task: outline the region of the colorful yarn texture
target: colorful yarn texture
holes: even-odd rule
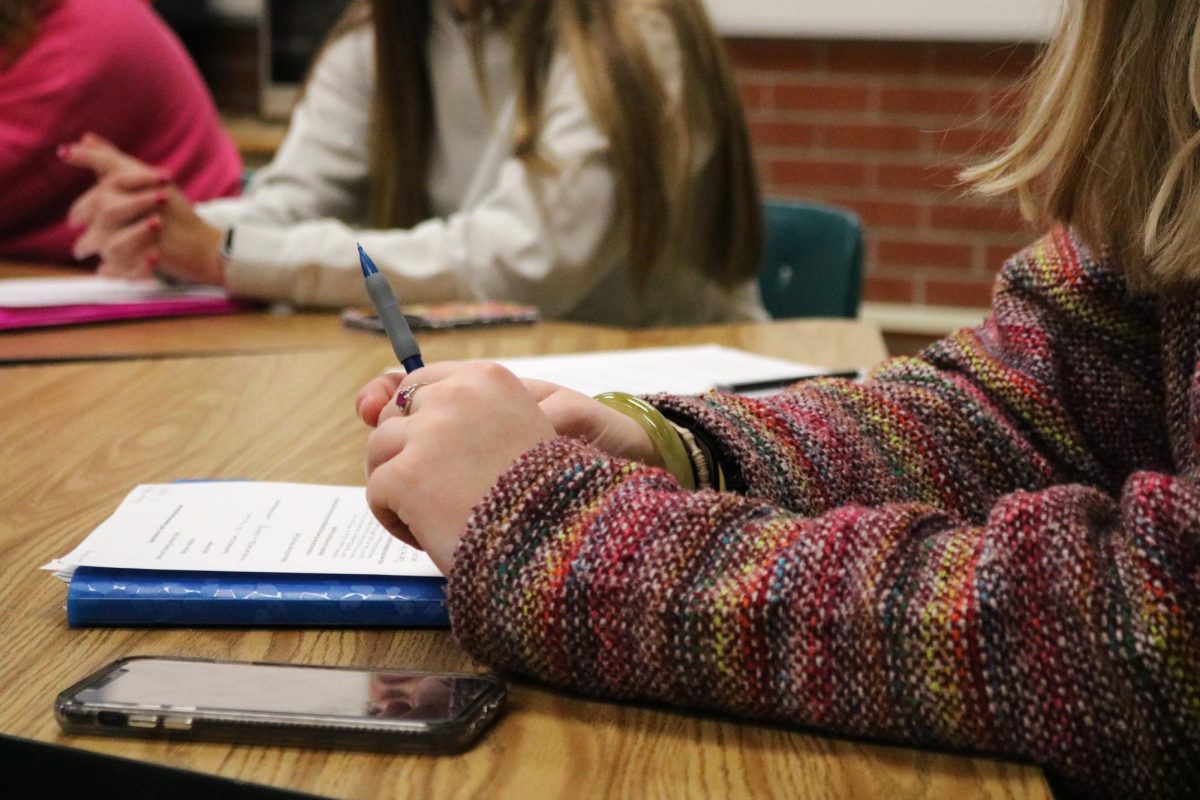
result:
[[[743,492],[684,492],[666,472],[608,456],[577,441],[561,437],[523,455],[476,510],[457,554],[448,603],[457,636],[479,660],[596,696],[666,702],[886,741],[998,754],[1044,765],[1057,787],[1089,796],[1196,796],[1200,789],[1200,300],[1196,290],[1160,297],[1131,295],[1114,267],[1061,228],[1009,261],[998,279],[991,316],[980,326],[951,336],[916,357],[885,361],[865,383],[813,380],[767,400],[721,395],[649,398],[661,409],[711,438]]]

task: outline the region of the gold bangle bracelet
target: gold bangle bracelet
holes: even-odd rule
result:
[[[695,481],[692,466],[681,437],[668,420],[655,408],[641,399],[623,392],[606,392],[593,397],[597,401],[629,417],[639,424],[650,438],[656,450],[662,458],[667,470],[673,475],[684,489],[695,490]]]

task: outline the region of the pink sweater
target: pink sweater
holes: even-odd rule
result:
[[[65,214],[72,201],[94,182],[90,172],[60,163],[54,152],[60,144],[74,142],[88,130],[104,137],[131,155],[168,171],[192,201],[235,195],[240,185],[241,163],[236,148],[220,126],[215,107],[201,78],[180,42],[144,0],[60,0],[42,17],[34,42],[0,73],[0,256],[69,262],[75,233],[66,225]]]

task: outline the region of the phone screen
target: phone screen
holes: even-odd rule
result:
[[[76,694],[77,700],[91,704],[278,714],[335,716],[350,719],[395,719],[420,724],[433,724],[455,720],[492,685],[488,679],[465,676],[276,665],[157,659],[134,659],[125,662]]]

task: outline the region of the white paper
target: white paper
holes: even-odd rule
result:
[[[73,552],[42,567],[67,580],[76,566],[166,570],[402,576],[440,576],[440,572],[426,554],[399,541],[378,524],[367,505],[364,488],[270,482],[201,482],[138,485],[124,500],[113,515],[100,525]]]
[[[155,279],[132,280],[95,276],[57,278],[21,278],[0,280],[0,307],[11,308],[54,307],[85,304],[121,304],[184,298],[227,298],[227,293],[221,286],[169,285]]]
[[[699,346],[656,348],[503,359],[497,360],[520,377],[544,380],[591,395],[607,391],[620,391],[637,395],[656,393],[695,394],[706,392],[718,386],[821,375],[828,371],[822,367],[747,352],[714,344]]]

